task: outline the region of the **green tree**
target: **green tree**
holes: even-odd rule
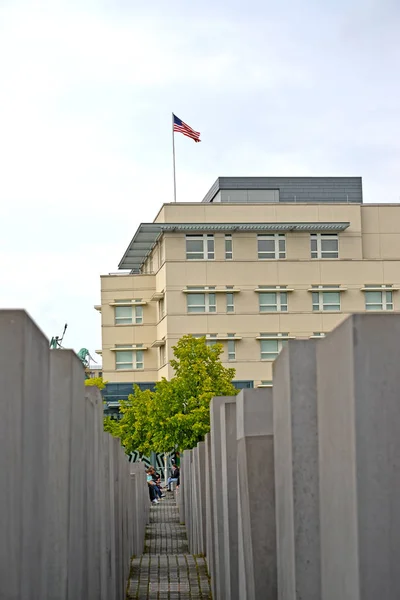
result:
[[[149,453],[153,450],[152,443],[153,431],[152,427],[155,398],[155,394],[149,390],[142,391],[138,386],[134,386],[134,394],[128,395],[128,401],[120,401],[120,411],[123,415],[119,423],[119,436],[124,447],[127,453],[137,451],[145,455]]]
[[[120,420],[113,418],[110,416],[105,416],[103,420],[103,424],[104,430],[105,431],[109,433],[113,436],[119,438],[121,438]]]
[[[160,452],[181,451],[195,446],[210,429],[210,400],[215,396],[236,395],[237,391],[231,382],[235,374],[235,369],[222,367],[220,356],[224,348],[219,344],[207,345],[205,338],[198,338],[188,335],[181,338],[173,349],[175,358],[170,362],[175,371],[175,376],[169,381],[164,378],[156,384],[155,392],[141,392],[137,387],[126,403],[122,403],[121,410],[123,416],[120,422],[121,440],[127,452],[135,450],[145,453],[152,451]]]

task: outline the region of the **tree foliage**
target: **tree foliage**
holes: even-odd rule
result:
[[[142,391],[136,386],[133,394],[129,396],[128,401],[121,402],[122,419],[116,425],[107,423],[111,434],[119,436],[127,452],[138,451],[146,454],[151,451],[160,452],[181,451],[195,446],[210,429],[210,414],[209,410],[210,400],[215,396],[236,395],[237,391],[231,382],[235,374],[235,369],[222,367],[220,356],[224,348],[219,344],[208,346],[205,338],[196,338],[188,335],[181,338],[173,349],[175,358],[170,362],[175,371],[175,376],[169,381],[164,378],[156,384],[155,391]]]
[[[85,386],[91,387],[96,387],[100,390],[103,390],[105,387],[107,382],[104,382],[103,378],[101,377],[94,377],[96,378],[91,378],[85,379]]]

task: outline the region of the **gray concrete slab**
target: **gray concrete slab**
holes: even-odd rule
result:
[[[321,600],[321,588],[319,490],[318,437],[317,424],[316,347],[317,341],[311,340],[304,341],[292,340],[275,361],[273,367],[273,396],[274,444],[276,500],[278,588],[280,600]]]
[[[205,442],[199,442],[197,447],[196,462],[196,487],[198,495],[198,554],[205,554],[206,550],[206,501],[205,496],[206,492],[205,473]]]
[[[232,397],[232,401],[223,403],[220,407],[221,439],[221,479],[222,509],[224,568],[226,589],[224,597],[233,600],[239,600],[238,551],[238,505],[237,482],[237,451],[236,428],[236,397]]]
[[[197,461],[196,459],[197,451],[196,447],[190,451],[191,459],[191,508],[190,531],[190,544],[189,548],[192,554],[199,554],[198,545],[199,522],[198,499],[198,492],[196,483],[197,481]]]
[[[104,417],[103,404],[101,393],[97,398],[95,436],[95,453],[94,451],[95,461],[96,483],[95,489],[96,501],[95,503],[97,515],[97,527],[96,529],[98,537],[97,559],[99,563],[100,594],[99,596],[100,600],[110,600],[110,596],[108,586],[107,571],[108,567],[107,558],[107,545],[108,541],[107,530],[106,495],[106,489],[107,483],[105,475],[104,463],[103,459],[105,448],[103,435],[104,435],[103,421]]]
[[[205,496],[206,506],[206,557],[209,573],[211,577],[211,583],[213,598],[216,598],[215,579],[215,559],[214,536],[214,515],[213,492],[211,449],[211,436],[209,432],[205,437],[205,472],[206,492]]]
[[[110,435],[104,434],[105,438],[105,445],[106,451],[104,457],[104,464],[107,484],[106,493],[107,520],[108,524],[107,547],[107,551],[108,567],[107,571],[108,587],[110,596],[110,600],[118,600],[116,579],[117,577],[116,564],[117,560],[116,541],[115,501],[115,482],[114,471],[113,448],[114,443],[113,439]]]
[[[230,396],[222,396],[212,398],[210,405],[210,424],[211,446],[211,467],[213,492],[212,501],[214,505],[213,513],[214,517],[214,539],[215,561],[215,595],[217,599],[225,597],[227,587],[226,585],[224,535],[223,506],[222,473],[221,434],[221,406],[226,403],[231,403],[234,397]]]
[[[399,358],[400,354],[400,315],[355,315],[342,324],[318,344],[317,356],[318,411],[320,471],[322,600],[375,600],[379,598],[393,600],[400,598],[400,519],[399,515],[400,497],[400,404],[399,400],[400,380]]]
[[[86,408],[84,398],[84,373],[81,365],[74,361],[72,371],[72,384],[71,422],[69,492],[69,520],[68,543],[68,600],[73,600],[84,595],[86,587],[86,577],[85,570],[87,565],[85,536],[86,528],[85,520],[86,512],[85,502],[86,468],[84,463],[86,459]]]
[[[190,457],[189,450],[185,450],[182,455],[183,469],[182,467],[183,476],[182,483],[183,487],[184,509],[184,517],[183,521],[187,526],[188,534],[189,536],[189,525],[190,517],[189,519],[190,501]]]
[[[49,356],[47,340],[24,311],[10,310],[0,310],[0,400],[1,408],[0,431],[1,448],[0,457],[0,569],[1,595],[5,598],[32,600],[46,596],[46,581],[42,577],[45,561],[45,549],[46,495],[48,471],[49,383]]]
[[[55,600],[66,600],[68,585],[68,550],[69,504],[70,452],[72,401],[74,375],[73,374],[78,359],[72,351],[62,350],[50,353],[49,424],[49,452],[51,459],[49,463],[49,478],[48,495],[50,508],[47,515],[46,528],[46,563],[47,595]]]
[[[85,597],[91,597],[98,598],[100,595],[99,583],[96,571],[98,564],[96,545],[98,547],[97,531],[98,525],[96,512],[95,485],[94,442],[95,436],[94,432],[95,424],[95,410],[96,394],[99,390],[90,387],[85,389],[84,403],[85,409],[85,444],[86,448],[85,457],[83,464],[85,474],[84,497],[84,529],[85,545],[83,562],[84,572],[84,589]]]
[[[149,503],[149,499],[146,480],[145,467],[144,463],[137,462],[139,463],[130,463],[130,472],[134,478],[135,506],[137,506],[137,510],[134,510],[134,529],[135,533],[134,542],[133,554],[137,556],[141,555],[144,547],[145,525],[146,521],[144,520],[143,515],[146,515],[146,507]]]
[[[185,512],[184,495],[184,476],[183,461],[183,457],[181,454],[180,463],[180,485],[178,490],[176,494],[177,505],[179,510],[180,518],[180,522],[184,522],[185,518],[184,516]]]
[[[115,534],[115,543],[116,577],[115,583],[116,587],[116,597],[118,598],[122,597],[123,591],[124,572],[123,557],[123,544],[122,521],[122,515],[121,478],[119,454],[120,447],[120,443],[118,439],[114,438],[112,440],[112,451],[114,486],[114,512]]]
[[[276,544],[274,463],[273,431],[273,410],[272,389],[259,389],[257,390],[242,390],[237,397],[236,405],[237,415],[237,453],[238,475],[238,505],[239,539],[238,543],[239,569],[239,597],[254,600],[265,598],[276,600],[277,593]]]

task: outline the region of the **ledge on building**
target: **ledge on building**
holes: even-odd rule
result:
[[[254,291],[258,293],[279,292],[295,292],[294,288],[289,288],[286,286],[282,285],[278,285],[276,286],[261,286],[257,287]]]
[[[119,346],[115,346],[108,349],[114,352],[123,351],[140,350],[144,350],[142,351],[148,350],[148,346],[136,345],[132,344],[134,345]]]
[[[109,303],[110,306],[142,306],[147,304],[147,301],[140,300],[140,301],[131,300],[128,300],[124,301],[117,301],[119,302],[114,301]]]
[[[241,291],[239,288],[235,288],[223,287],[224,288],[213,286],[204,286],[198,285],[200,286],[189,286],[182,289],[182,293],[208,293],[206,292],[213,293],[238,293]]]
[[[361,288],[361,291],[365,292],[366,291],[398,291],[400,288],[398,287],[391,286],[390,284],[383,284],[381,285],[372,285],[370,286],[368,285]]]
[[[151,296],[150,300],[153,301],[159,301],[163,299],[165,295],[165,292],[163,291],[161,292],[156,292]]]
[[[320,292],[318,291],[329,292],[329,291],[338,292],[347,291],[347,288],[339,285],[315,285],[313,286],[306,291],[311,292]]]

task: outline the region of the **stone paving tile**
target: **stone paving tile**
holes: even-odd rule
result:
[[[180,524],[179,512],[173,497],[167,497],[157,505],[151,507],[149,521],[146,530],[146,537],[144,555],[132,560],[127,600],[211,600],[210,582],[208,578],[206,560],[202,557],[197,557],[189,554],[185,525]]]

